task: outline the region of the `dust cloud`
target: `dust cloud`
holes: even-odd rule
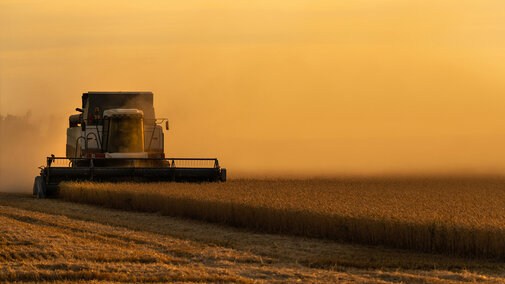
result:
[[[54,117],[34,117],[30,111],[24,115],[20,116],[8,115],[4,116],[0,115],[0,191],[15,192],[29,192],[32,188],[34,178],[40,171],[37,167],[45,165],[45,158],[51,154],[64,154],[65,140],[65,129],[62,121]]]
[[[301,0],[289,1],[205,1],[193,0],[162,2],[153,0],[141,1],[88,1],[84,3],[64,1],[7,1],[0,2],[0,114],[22,116],[29,110],[45,120],[52,116],[64,125],[75,107],[79,107],[81,93],[88,91],[153,91],[156,115],[170,119],[171,130],[165,137],[166,156],[193,157],[218,157],[231,176],[277,174],[302,175],[469,172],[474,173],[505,173],[505,137],[503,108],[505,104],[505,63],[503,34],[505,6],[503,1],[366,1]],[[24,152],[42,156],[64,150],[65,127],[33,132],[22,132],[3,126],[1,149],[14,145]],[[15,143],[3,137],[12,131],[38,144]],[[3,166],[17,161],[3,149],[0,158]],[[38,160],[30,165],[21,162],[24,173],[40,164]],[[37,129],[41,123],[28,119],[26,127]],[[2,176],[16,176],[10,173],[2,166]]]

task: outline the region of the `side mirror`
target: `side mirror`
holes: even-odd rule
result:
[[[169,124],[168,119],[165,123],[165,128],[168,132],[169,128]]]
[[[82,131],[86,131],[86,125],[83,121],[81,124],[81,127]]]

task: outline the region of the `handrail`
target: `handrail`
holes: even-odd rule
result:
[[[219,163],[217,158],[96,158],[88,157],[79,158],[57,157],[51,156],[47,158],[47,167],[51,167],[52,165],[56,164],[56,161],[67,160],[72,164],[80,162],[86,163],[87,162],[95,167],[97,162],[102,161],[126,161],[124,162],[131,161],[133,165],[137,161],[141,162],[144,161],[166,161],[170,167],[176,167],[176,161],[213,161],[211,168],[220,168]],[[193,162],[191,166],[195,166]]]

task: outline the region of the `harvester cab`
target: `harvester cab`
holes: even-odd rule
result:
[[[105,158],[148,158],[148,153],[144,151],[145,147],[143,125],[143,112],[136,109],[112,109],[110,110],[104,111],[103,128],[103,137],[101,145],[102,150],[105,154]]]
[[[217,158],[166,158],[164,150],[164,136],[162,124],[168,131],[168,120],[164,118],[156,118],[153,105],[153,94],[149,92],[89,92],[82,95],[82,107],[75,110],[81,113],[70,116],[67,131],[66,157],[47,157],[47,165],[41,168],[41,174],[35,178],[33,193],[41,198],[58,193],[58,184],[63,181],[83,181],[114,182],[118,181],[149,182],[169,181],[184,182],[226,181],[226,169],[220,167]]]

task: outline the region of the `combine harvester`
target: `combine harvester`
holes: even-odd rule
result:
[[[58,184],[63,181],[83,181],[116,182],[126,181],[139,182],[156,182],[163,181],[186,182],[226,181],[226,169],[220,167],[217,158],[165,158],[163,124],[168,131],[168,120],[163,118],[155,118],[153,103],[153,92],[89,92],[82,95],[82,108],[75,108],[80,114],[70,115],[67,132],[66,157],[47,157],[47,164],[41,168],[40,176],[35,177],[33,194],[40,198],[57,195],[58,191]]]

